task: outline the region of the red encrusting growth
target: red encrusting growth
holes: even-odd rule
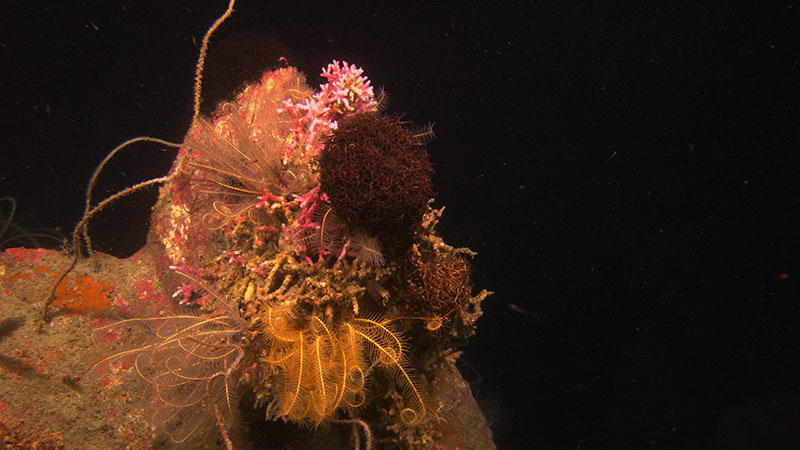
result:
[[[51,306],[63,309],[70,312],[82,314],[88,312],[97,313],[112,306],[112,303],[108,296],[113,290],[111,286],[102,281],[98,281],[86,276],[82,276],[77,278],[74,282],[68,277],[60,284],[56,290],[56,297]]]

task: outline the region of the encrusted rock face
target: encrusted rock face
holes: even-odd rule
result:
[[[100,335],[95,330],[126,317],[152,317],[165,313],[176,313],[161,273],[152,246],[147,246],[125,261],[100,253],[79,262],[57,291],[49,321],[41,325],[43,301],[57,276],[69,265],[69,255],[59,251],[39,249],[8,249],[0,255],[0,391],[0,441],[8,448],[30,449],[113,448],[157,448],[159,439],[145,419],[150,399],[130,360],[120,360],[106,366],[93,368],[104,356],[102,348],[130,345],[124,335]]]
[[[76,315],[82,341],[68,350],[82,361],[78,371],[97,374],[81,382],[81,389],[91,390],[97,414],[138,424],[124,429],[144,447],[160,440],[208,446],[209,432],[221,437],[214,445],[233,447],[260,436],[287,448],[314,436],[336,443],[380,441],[380,448],[494,448],[485,422],[453,364],[458,355],[452,344],[473,334],[487,290],[473,295],[467,260],[472,251],[452,248],[434,230],[443,209],[431,209],[430,165],[424,148],[396,121],[380,115],[368,80],[357,67],[335,61],[321,72],[328,82],[314,90],[305,85],[305,78],[291,67],[274,70],[211,115],[199,117],[187,137],[154,209],[147,247],[126,261],[100,256],[81,262],[51,306]],[[0,268],[20,283],[39,270],[34,260],[12,270],[7,252]],[[59,314],[44,331],[63,336],[65,322]],[[49,265],[32,289],[45,293],[51,280]],[[27,418],[24,399],[14,397],[13,417]],[[91,356],[88,340],[102,344],[102,356]],[[6,292],[22,305],[22,284]],[[274,423],[269,433],[258,430],[267,422]],[[65,439],[80,439],[56,427]],[[79,398],[70,408],[82,408]],[[159,430],[153,435],[145,422]],[[292,434],[279,431],[294,426]]]

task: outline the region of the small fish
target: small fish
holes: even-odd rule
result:
[[[516,304],[509,303],[508,306],[509,309],[520,314],[531,317],[538,321],[542,320],[542,315],[538,313],[524,308]]]

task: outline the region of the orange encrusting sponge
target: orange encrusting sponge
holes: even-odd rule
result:
[[[56,297],[52,304],[52,306],[64,309],[73,313],[84,313],[89,312],[96,313],[112,306],[112,303],[107,294],[113,290],[110,285],[102,281],[98,281],[86,276],[82,276],[77,278],[74,284],[69,276],[61,283],[56,290]]]

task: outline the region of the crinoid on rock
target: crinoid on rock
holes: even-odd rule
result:
[[[439,319],[440,329],[451,336],[461,339],[471,336],[475,331],[475,323],[482,313],[480,303],[493,292],[484,289],[473,296],[470,259],[477,254],[467,248],[455,248],[445,243],[435,232],[435,228],[444,211],[443,207],[438,209],[429,208],[423,219],[423,223],[411,256],[401,267],[399,275],[403,282],[403,307],[412,315]]]
[[[341,320],[325,314],[298,314],[296,307],[267,307],[261,321],[265,326],[263,333],[266,342],[259,361],[275,376],[270,383],[271,402],[267,412],[270,419],[281,418],[302,424],[317,426],[334,419],[340,419],[345,411],[352,413],[364,406],[367,398],[370,376],[374,370],[384,371],[395,380],[405,400],[405,406],[399,414],[405,424],[418,424],[426,417],[424,394],[409,362],[409,344],[391,321],[375,317],[351,317]]]
[[[203,434],[216,425],[226,443],[230,443],[229,434],[238,414],[238,392],[244,387],[255,392],[258,403],[265,404],[267,420],[282,420],[313,428],[333,423],[344,423],[354,427],[353,434],[371,439],[371,430],[357,417],[368,407],[374,407],[370,399],[387,392],[370,392],[375,376],[392,381],[392,392],[400,393],[396,420],[405,425],[419,425],[432,414],[432,403],[411,363],[411,344],[399,329],[403,322],[421,319],[416,317],[398,317],[387,319],[377,315],[359,315],[350,310],[335,308],[330,301],[321,299],[312,289],[308,291],[309,298],[302,301],[286,301],[293,296],[285,294],[272,299],[238,305],[226,299],[194,274],[181,269],[174,269],[201,291],[206,312],[185,313],[160,317],[127,319],[96,329],[93,337],[97,343],[124,342],[123,346],[97,363],[93,369],[100,374],[124,372],[126,366],[151,389],[144,399],[149,421],[163,431],[174,443],[190,446],[205,438]],[[323,281],[318,284],[322,290],[329,284]]]
[[[354,229],[362,229],[372,235],[378,236],[390,253],[401,254],[409,248],[413,233],[420,222],[429,200],[433,194],[431,183],[432,168],[425,147],[397,121],[377,113],[360,113],[341,119],[337,128],[327,141],[319,159],[321,189],[330,199],[334,211]]]
[[[228,434],[237,414],[236,386],[238,382],[238,370],[245,353],[239,341],[247,326],[235,307],[226,303],[219,294],[208,291],[209,304],[219,309],[209,314],[188,313],[161,317],[127,319],[96,329],[93,335],[94,342],[128,342],[125,347],[98,362],[92,369],[98,372],[113,371],[132,366],[138,376],[151,388],[145,400],[149,421],[165,432],[175,444],[197,444],[215,422],[228,443]],[[177,271],[200,285],[200,280],[188,273]]]
[[[437,255],[426,258],[416,258],[411,263],[411,267],[407,269],[405,277],[411,294],[410,306],[412,310],[424,314],[445,315],[449,312],[459,310],[470,297],[472,289],[472,283],[470,275],[470,265],[464,256],[453,253]]]
[[[253,85],[244,90],[233,102],[221,104],[217,111],[216,119],[200,116],[187,136],[185,145],[188,152],[187,163],[194,170],[190,172],[191,184],[198,192],[200,204],[209,206],[212,210],[203,220],[214,228],[236,217],[245,216],[257,223],[261,221],[257,211],[275,201],[281,201],[289,194],[306,192],[313,183],[306,165],[287,154],[293,124],[290,114],[281,108],[285,101],[301,102],[309,99],[312,92],[305,84],[305,77],[292,67],[267,73],[270,81]]]

